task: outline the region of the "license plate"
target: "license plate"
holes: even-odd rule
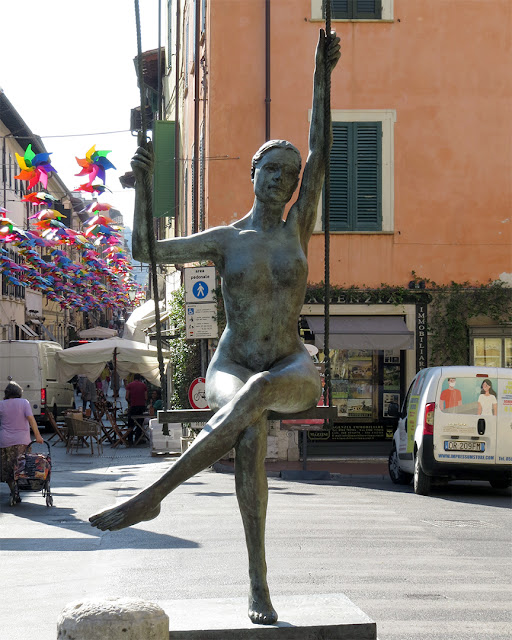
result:
[[[444,447],[445,451],[460,451],[481,452],[485,452],[485,443],[476,441],[454,441],[444,441]]]

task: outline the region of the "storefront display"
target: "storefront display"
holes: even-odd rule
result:
[[[337,409],[337,417],[333,422],[333,429],[309,433],[309,442],[332,442],[352,440],[381,440],[391,438],[393,431],[389,408],[391,404],[400,406],[403,377],[401,365],[402,359],[400,350],[377,351],[357,349],[331,349],[331,372],[332,403]],[[318,356],[319,361],[323,362],[323,352],[319,351]]]

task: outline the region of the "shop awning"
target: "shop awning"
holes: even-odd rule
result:
[[[18,326],[22,332],[24,332],[30,338],[38,338],[38,334],[36,333],[25,324],[23,323],[19,323]]]
[[[330,316],[329,329],[329,348],[341,349],[387,350],[394,349],[414,349],[414,333],[408,329],[403,316]],[[323,349],[324,341],[324,316],[303,316],[315,337],[315,344],[319,349]]]

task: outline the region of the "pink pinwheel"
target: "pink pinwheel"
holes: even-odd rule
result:
[[[42,209],[33,215],[29,217],[29,219],[46,220],[50,220],[54,219],[65,218],[65,214],[63,214],[54,209]]]
[[[93,202],[87,207],[86,211],[93,214],[102,211],[109,211],[112,207],[113,206],[107,203],[103,203]]]
[[[87,156],[83,159],[76,158],[77,162],[82,169],[79,173],[74,175],[81,176],[88,175],[89,177],[88,183],[90,186],[97,177],[105,183],[105,171],[115,167],[106,157],[110,151],[96,151],[96,147],[94,144],[85,155]]]
[[[16,153],[16,158],[21,170],[19,175],[13,177],[16,179],[29,181],[28,188],[33,188],[38,182],[42,183],[44,188],[47,188],[48,176],[49,173],[57,173],[49,161],[50,153],[44,153],[36,154],[33,152],[31,144],[29,144],[23,157]]]

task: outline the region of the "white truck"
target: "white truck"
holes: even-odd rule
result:
[[[433,481],[464,479],[469,480],[487,480],[495,488],[505,488],[510,486],[512,478],[512,369],[485,367],[458,366],[425,368],[417,373],[410,386],[401,409],[398,413],[398,426],[395,432],[388,466],[391,479],[395,484],[408,484],[413,480],[415,494],[428,495]]]
[[[58,342],[39,340],[20,340],[6,341],[2,340],[0,344],[0,399],[3,399],[3,391],[10,381],[16,381],[23,389],[23,397],[29,401],[36,421],[41,424],[46,424],[48,411],[58,416],[63,411],[74,407],[74,389],[72,383],[62,383],[58,381],[56,366],[56,352],[63,349]]]

